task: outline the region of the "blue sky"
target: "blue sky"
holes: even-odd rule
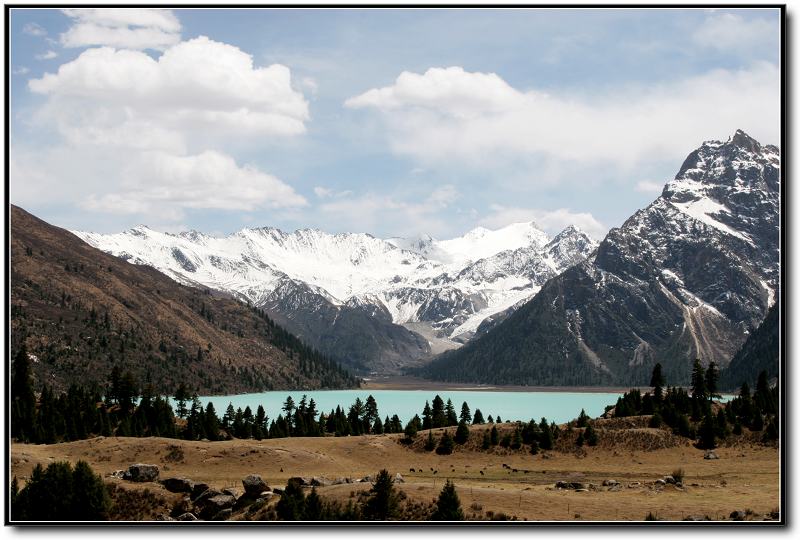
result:
[[[76,10],[16,9],[11,11],[11,200],[48,221],[68,228],[110,232],[144,223],[161,230],[197,229],[222,235],[246,226],[317,227],[331,232],[362,231],[382,237],[428,233],[441,238],[459,235],[476,226],[498,227],[512,222],[534,220],[552,234],[573,222],[597,238],[654,199],[688,153],[706,139],[725,139],[739,127],[765,143],[779,143],[779,14],[777,10],[627,9],[267,10]]]

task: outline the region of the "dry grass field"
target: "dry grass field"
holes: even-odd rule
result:
[[[400,443],[401,435],[196,442],[157,438],[101,438],[51,445],[11,444],[11,473],[23,480],[37,463],[45,465],[53,460],[86,461],[104,477],[135,462],[152,463],[161,467],[161,477],[183,476],[221,488],[242,488],[241,479],[249,473],[259,473],[272,487],[283,487],[292,476],[360,479],[384,468],[402,475],[406,482],[398,485],[412,501],[432,502],[448,477],[455,483],[465,513],[469,519],[487,519],[501,515],[522,520],[643,520],[648,513],[665,520],[680,520],[688,516],[707,516],[713,519],[727,519],[733,510],[748,511],[748,519],[761,520],[779,507],[779,450],[742,439],[734,445],[717,449],[718,460],[705,460],[703,451],[664,431],[610,424],[604,430],[599,423],[600,444],[596,447],[573,448],[564,437],[554,450],[533,455],[498,447],[485,453],[474,443],[486,427],[474,427],[470,442],[446,457],[422,450],[421,443],[427,432],[419,433],[417,443],[410,448]],[[317,489],[323,497],[346,501],[371,486],[366,483],[330,485]],[[176,496],[153,483],[135,485],[114,479],[108,480],[128,489],[149,490],[166,501],[151,512],[163,511]],[[656,485],[655,481],[681,467],[684,471],[683,487]],[[555,489],[554,483],[561,480],[591,483],[587,491]],[[608,478],[621,484],[613,490],[601,485]],[[155,519],[155,515],[145,512],[139,517]]]

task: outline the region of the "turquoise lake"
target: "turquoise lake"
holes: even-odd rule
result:
[[[397,414],[404,424],[416,414],[421,415],[426,400],[430,403],[437,393],[445,401],[451,399],[458,415],[465,400],[472,412],[479,408],[486,419],[491,414],[495,419],[499,414],[503,421],[534,419],[538,421],[543,417],[560,424],[577,417],[583,408],[590,417],[596,417],[602,414],[607,405],[614,405],[621,394],[604,392],[538,392],[462,390],[341,390],[315,391],[276,391],[226,396],[199,397],[204,406],[210,401],[221,417],[230,402],[234,408],[250,407],[254,413],[259,405],[263,405],[268,416],[272,419],[277,417],[286,398],[291,395],[296,405],[303,395],[314,399],[318,411],[328,413],[338,405],[347,410],[358,396],[363,402],[370,394],[375,398],[381,418]]]

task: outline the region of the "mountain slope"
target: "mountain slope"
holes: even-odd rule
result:
[[[517,223],[494,231],[478,228],[457,239],[438,240],[428,237],[381,240],[367,234],[331,234],[308,228],[287,233],[274,228],[245,229],[221,239],[193,231],[175,235],[157,232],[143,226],[117,234],[74,233],[92,245],[137,264],[153,266],[181,283],[204,286],[229,293],[264,309],[292,331],[310,343],[362,371],[398,372],[401,368],[418,364],[430,356],[432,347],[457,347],[470,339],[483,321],[510,310],[535,295],[545,281],[589,254],[597,244],[585,234],[571,226],[551,240],[532,223]]]
[[[779,270],[779,152],[774,146],[763,146],[739,130],[728,142],[708,141],[689,155],[673,181],[666,185],[659,199],[627,220],[620,228],[612,229],[591,257],[550,280],[534,298],[478,339],[459,350],[445,353],[420,372],[424,375],[444,381],[527,384],[646,384],[653,364],[661,362],[671,383],[685,382],[694,357],[726,366],[746,336],[746,331],[759,323],[774,300]]]
[[[740,388],[743,382],[747,382],[751,388],[755,388],[755,384],[761,371],[766,371],[769,380],[779,376],[779,304],[774,304],[769,310],[765,319],[750,335],[731,361],[727,368],[720,373],[720,388],[727,390],[736,390]]]
[[[182,286],[151,267],[133,265],[95,249],[67,231],[47,224],[16,206],[10,207],[11,317],[11,357],[25,342],[37,382],[63,388],[72,383],[104,385],[113,366],[131,370],[140,381],[153,383],[158,391],[171,392],[182,382],[200,393],[224,393],[295,388],[343,388],[357,385],[357,381],[334,362],[313,351],[262,314],[238,301],[212,294],[211,290]]]

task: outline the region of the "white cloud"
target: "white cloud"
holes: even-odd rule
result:
[[[603,239],[609,228],[596,219],[590,212],[574,212],[566,208],[552,210],[512,207],[494,204],[489,207],[491,212],[479,221],[481,225],[491,229],[496,229],[515,223],[533,221],[549,234],[554,235],[571,225],[580,229],[595,239]]]
[[[36,55],[35,56],[36,59],[41,61],[46,60],[54,59],[54,58],[58,57],[58,53],[52,50],[49,50],[44,53]]]
[[[88,9],[65,9],[61,11],[73,20],[73,25],[59,37],[64,47],[107,46],[130,49],[155,49],[160,50],[176,44],[180,41],[181,24],[177,18],[170,10],[145,8],[92,8]]]
[[[701,26],[697,28],[692,36],[693,41],[699,45],[725,51],[747,51],[763,45],[771,45],[777,48],[778,44],[779,30],[774,21],[757,18],[746,20],[739,15],[731,13],[717,12],[709,15]]]
[[[664,187],[663,183],[660,183],[649,180],[644,180],[637,182],[634,189],[638,192],[658,195],[662,192]]]
[[[49,104],[42,110],[43,120],[55,123],[67,138],[81,144],[88,140],[119,142],[132,141],[140,145],[155,137],[154,145],[157,149],[168,138],[172,148],[183,145],[194,135],[206,137],[215,135],[222,139],[252,135],[294,135],[303,133],[309,116],[307,103],[302,94],[292,88],[290,70],[284,66],[254,67],[251,56],[233,46],[200,37],[171,47],[155,59],[140,51],[118,50],[106,47],[86,50],[74,60],[60,66],[57,73],[47,73],[42,78],[29,80],[30,91],[49,96]]]
[[[30,69],[24,66],[19,66],[12,69],[12,74],[17,75],[24,75],[28,73],[29,73]]]
[[[22,29],[23,33],[33,36],[42,37],[47,35],[47,31],[39,24],[34,22],[30,22],[25,24]]]
[[[331,189],[320,186],[315,186],[313,190],[316,196],[321,199],[330,198],[338,198],[351,196],[353,192],[350,190],[335,191]]]
[[[497,166],[521,161],[557,170],[576,165],[610,164],[628,169],[655,156],[678,159],[696,144],[713,137],[725,139],[739,127],[764,142],[778,142],[780,130],[780,74],[777,67],[768,63],[758,63],[741,70],[714,70],[702,75],[666,83],[615,88],[604,93],[551,95],[535,90],[522,91],[512,87],[495,74],[467,72],[458,67],[429,69],[423,75],[403,72],[391,86],[372,89],[345,102],[348,108],[377,110],[385,121],[391,146],[395,153],[411,156],[423,162],[459,162],[495,170]]]
[[[207,151],[198,155],[186,156],[176,156],[159,152],[142,154],[141,158],[124,170],[121,179],[122,189],[102,196],[90,196],[83,205],[85,209],[121,213],[149,213],[165,207],[169,209],[213,209],[251,211],[261,208],[280,208],[304,206],[308,203],[289,186],[273,176],[264,173],[251,166],[239,167],[231,157],[214,151]]]

